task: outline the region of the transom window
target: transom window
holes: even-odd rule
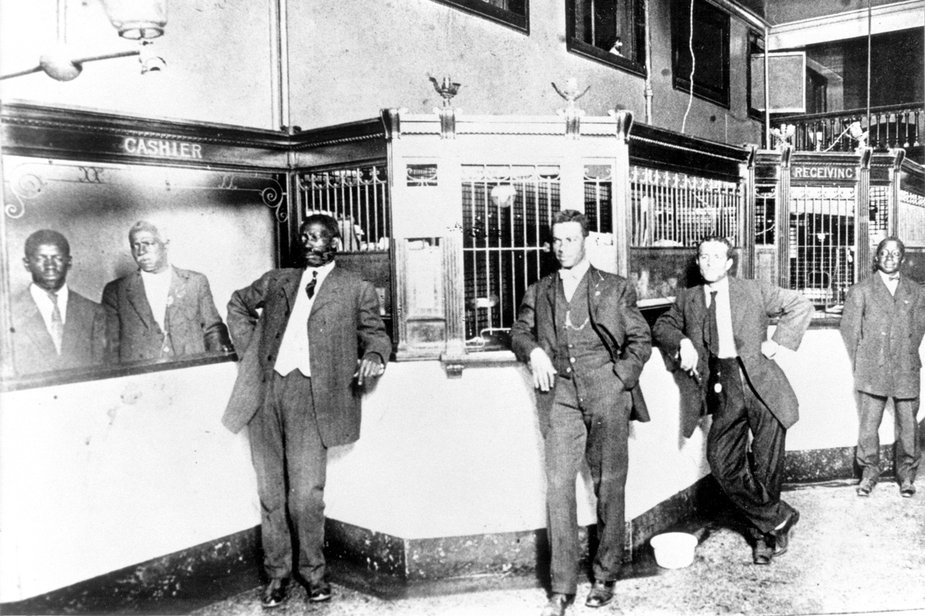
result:
[[[567,47],[571,51],[637,74],[644,75],[646,70],[645,61],[645,17],[643,0],[566,0],[567,16]]]

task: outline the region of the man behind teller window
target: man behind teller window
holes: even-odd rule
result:
[[[14,358],[17,373],[26,374],[98,364],[102,362],[105,342],[105,313],[100,305],[69,289],[66,279],[72,264],[69,242],[61,233],[46,228],[34,232],[26,239],[23,263],[32,278],[29,288],[15,297],[12,302],[12,335]]]
[[[168,259],[168,242],[154,224],[140,220],[129,230],[129,241],[132,255],[140,270],[107,284],[103,292],[102,302],[107,314],[108,353],[112,362],[166,359],[211,352],[221,352],[231,349],[226,328],[217,311],[206,276],[200,273],[171,266]]]

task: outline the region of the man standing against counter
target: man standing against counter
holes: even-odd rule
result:
[[[796,351],[813,316],[813,305],[799,293],[761,282],[729,276],[734,256],[732,244],[723,237],[707,237],[698,244],[697,263],[704,283],[679,293],[675,303],[657,319],[652,330],[654,340],[666,356],[675,359],[677,367],[691,377],[681,375],[682,432],[688,437],[705,411],[713,416],[707,440],[707,456],[712,474],[737,510],[746,518],[753,543],[753,563],[764,566],[789,549],[790,532],[799,519],[799,512],[780,498],[787,429],[798,421],[798,400],[782,369],[774,359],[781,345]],[[768,331],[771,317],[777,318],[777,326],[769,340]]]
[[[270,579],[262,595],[263,608],[275,608],[287,600],[289,583],[295,569],[305,584],[310,602],[326,602],[332,596],[324,558],[324,493],[328,448],[353,442],[359,439],[363,386],[383,374],[392,346],[380,316],[379,300],[373,285],[334,263],[341,239],[337,223],[331,216],[316,214],[306,217],[299,230],[305,268],[271,270],[249,286],[234,292],[228,305],[228,326],[241,359],[238,378],[222,422],[235,433],[247,424],[262,511],[261,525],[265,570]],[[299,548],[294,567],[292,549],[294,532]]]
[[[512,331],[512,348],[519,360],[529,363],[535,389],[539,421],[545,444],[548,530],[551,552],[551,595],[542,616],[562,616],[577,591],[579,549],[575,483],[583,459],[588,461],[597,502],[597,531],[599,545],[592,564],[594,580],[585,604],[596,609],[611,602],[623,558],[625,494],[628,461],[627,448],[629,419],[648,421],[648,415],[637,380],[651,352],[650,329],[637,307],[634,287],[622,277],[595,269],[588,261],[584,244],[589,233],[586,215],[572,209],[557,213],[552,228],[554,254],[561,268],[528,287]]]

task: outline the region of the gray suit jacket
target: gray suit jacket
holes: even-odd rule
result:
[[[107,284],[103,291],[102,302],[107,314],[108,361],[117,362],[173,358],[189,355],[230,350],[226,327],[216,309],[207,278],[201,273],[173,267],[173,274],[169,291],[165,322],[166,333],[159,327],[148,303],[141,274],[137,271]]]
[[[889,291],[879,274],[875,273],[849,289],[842,317],[840,330],[853,367],[855,388],[859,391],[881,396],[894,396],[900,398],[915,398],[919,396],[921,364],[919,347],[925,334],[925,294],[921,285],[905,276],[901,277],[894,297]]]
[[[592,265],[587,272],[588,301],[591,325],[609,351],[612,362],[612,374],[622,383],[623,389],[630,392],[632,398],[631,419],[649,422],[648,410],[637,380],[651,353],[651,338],[648,325],[636,305],[635,289],[622,277],[596,269]],[[529,287],[519,309],[518,317],[511,330],[512,350],[521,361],[528,362],[532,350],[540,346],[551,359],[555,360],[557,344],[555,311],[559,274],[555,272],[544,277]],[[551,396],[538,397],[538,405],[551,404]],[[538,410],[543,414],[547,410],[542,405]]]
[[[71,368],[97,365],[103,362],[105,341],[105,312],[100,305],[69,289],[61,352],[59,356],[41,315],[29,291],[25,291],[17,295],[12,301],[12,337],[16,371],[21,375]]]
[[[810,302],[798,292],[787,290],[755,280],[740,279],[729,276],[729,295],[733,333],[737,352],[744,367],[745,375],[758,394],[785,429],[798,421],[798,400],[783,371],[776,361],[766,358],[761,352],[761,343],[766,340],[771,317],[778,317],[778,323],[772,339],[779,344],[796,351],[813,316],[813,308]],[[654,341],[661,349],[670,368],[676,370],[676,379],[681,390],[681,410],[682,432],[686,438],[692,434],[701,416],[707,412],[705,398],[709,372],[708,363],[709,353],[704,344],[704,330],[706,307],[703,284],[680,292],[670,308],[658,318],[652,329]],[[702,378],[700,384],[680,370],[675,361],[683,338],[690,339],[698,353],[698,371]]]
[[[228,305],[228,322],[231,335],[241,359],[237,380],[221,422],[235,433],[248,423],[264,401],[266,383],[272,376],[280,345],[287,326],[304,327],[309,341],[312,392],[323,443],[327,447],[349,443],[359,439],[362,390],[355,385],[354,376],[359,358],[372,354],[378,355],[385,365],[391,353],[391,343],[379,313],[379,301],[373,285],[352,272],[335,266],[325,279],[314,300],[308,322],[304,324],[290,324],[289,319],[299,288],[302,269],[281,269],[271,270],[249,286],[234,292]]]

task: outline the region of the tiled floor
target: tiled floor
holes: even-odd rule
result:
[[[795,528],[791,548],[767,567],[751,565],[751,550],[741,535],[718,520],[704,527],[693,565],[683,569],[669,570],[658,568],[647,554],[643,554],[617,585],[617,603],[595,610],[582,605],[589,585],[581,585],[575,605],[566,613],[577,615],[775,614],[784,615],[827,614],[925,614],[925,489],[911,499],[900,498],[896,485],[883,481],[868,499],[857,498],[852,481],[790,487],[784,498],[801,511],[801,520]],[[258,587],[194,612],[198,616],[290,615],[316,614],[320,616],[363,615],[517,616],[538,614],[545,602],[545,592],[531,579],[470,581],[468,593],[449,586],[434,595],[386,598],[335,583],[335,596],[331,603],[308,605],[303,589],[297,589],[285,605],[268,612],[260,607]]]

